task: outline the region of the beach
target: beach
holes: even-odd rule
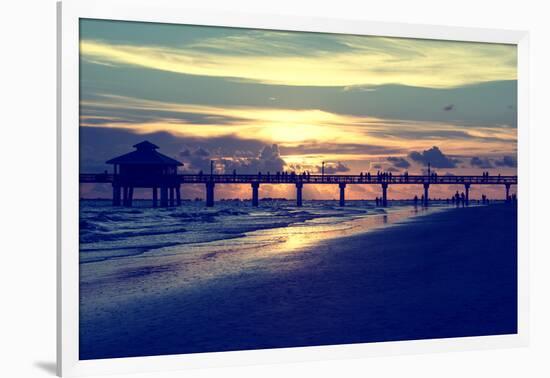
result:
[[[97,246],[116,239],[110,230],[104,240],[84,240],[91,246],[81,254],[80,359],[91,359],[321,345],[506,334],[517,333],[517,208],[513,205],[496,204],[461,208],[441,207],[425,212],[404,205],[397,211],[379,212],[371,207],[365,212],[359,207],[325,212],[317,209],[293,213],[282,206],[278,227],[268,226],[260,221],[246,225],[232,234],[180,245],[171,237],[141,236],[139,249],[126,238],[122,244],[100,250]],[[249,213],[225,214],[226,231],[239,219],[264,216],[274,222],[274,214]],[[188,232],[191,224],[169,223],[166,235]],[[216,225],[200,213],[201,221]]]

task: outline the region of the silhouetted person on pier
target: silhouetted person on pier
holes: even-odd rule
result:
[[[379,198],[377,197],[375,199],[376,205],[378,208],[379,204]]]
[[[417,206],[418,202],[418,197],[419,196],[415,195],[413,200],[415,208]]]
[[[370,183],[371,179],[371,175],[369,171],[367,174],[367,179]]]
[[[465,205],[465,195],[463,191],[460,196],[461,205],[464,207]]]
[[[360,172],[360,174],[359,181],[362,182],[363,182],[363,172]]]
[[[201,169],[198,174],[200,179],[202,179],[203,173],[203,172]]]

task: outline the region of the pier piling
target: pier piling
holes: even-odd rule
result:
[[[158,189],[157,187],[153,187],[152,190],[152,195],[153,207],[158,207]]]
[[[430,184],[429,183],[425,183],[423,184],[424,188],[424,201],[423,205],[426,207],[428,207],[429,203],[429,188]]]
[[[340,195],[340,199],[339,203],[341,207],[345,206],[345,193],[346,183],[339,183]]]
[[[382,207],[387,207],[387,193],[388,183],[383,183],[381,184],[382,188]]]
[[[214,193],[215,183],[213,182],[207,182],[206,185],[206,206],[209,207],[213,207],[214,205]]]
[[[299,182],[297,182],[296,185],[297,194],[296,195],[297,207],[302,207],[302,193],[303,183]]]
[[[174,207],[175,205],[175,189],[172,185],[169,189],[169,205],[170,207]]]
[[[251,182],[252,192],[252,206],[257,207],[259,204],[259,188],[260,184],[257,182],[253,182],[252,184]]]
[[[167,207],[168,205],[168,191],[167,187],[163,185],[160,190],[160,198],[161,196],[160,202],[160,206],[163,207]]]
[[[121,188],[119,185],[113,184],[113,206],[120,206],[121,204]]]
[[[122,189],[122,204],[123,206],[127,206],[128,204],[128,188],[127,186],[123,186]]]

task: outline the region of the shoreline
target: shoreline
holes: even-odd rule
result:
[[[206,283],[203,287],[139,300],[108,312],[81,315],[81,359],[105,358],[319,345],[515,333],[517,325],[517,251],[517,208],[501,204],[482,207],[457,208],[416,217],[397,224],[372,231],[321,242],[311,248],[270,261],[274,265],[261,270],[246,271]]]

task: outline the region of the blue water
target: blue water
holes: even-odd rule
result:
[[[249,201],[217,201],[215,208],[206,208],[203,201],[184,201],[181,207],[167,208],[150,208],[150,201],[135,201],[134,208],[112,207],[110,201],[102,200],[82,200],[80,208],[80,264],[138,255],[143,253],[168,247],[210,242],[245,237],[247,233],[264,229],[281,228],[294,224],[330,224],[334,225],[354,219],[382,214],[409,211],[413,208],[410,203],[394,202],[392,207],[384,209],[377,207],[370,201],[348,201],[346,207],[340,207],[337,201],[309,201],[300,208],[296,207],[293,201],[262,201],[260,208],[252,207]],[[432,209],[445,205],[434,203]]]

